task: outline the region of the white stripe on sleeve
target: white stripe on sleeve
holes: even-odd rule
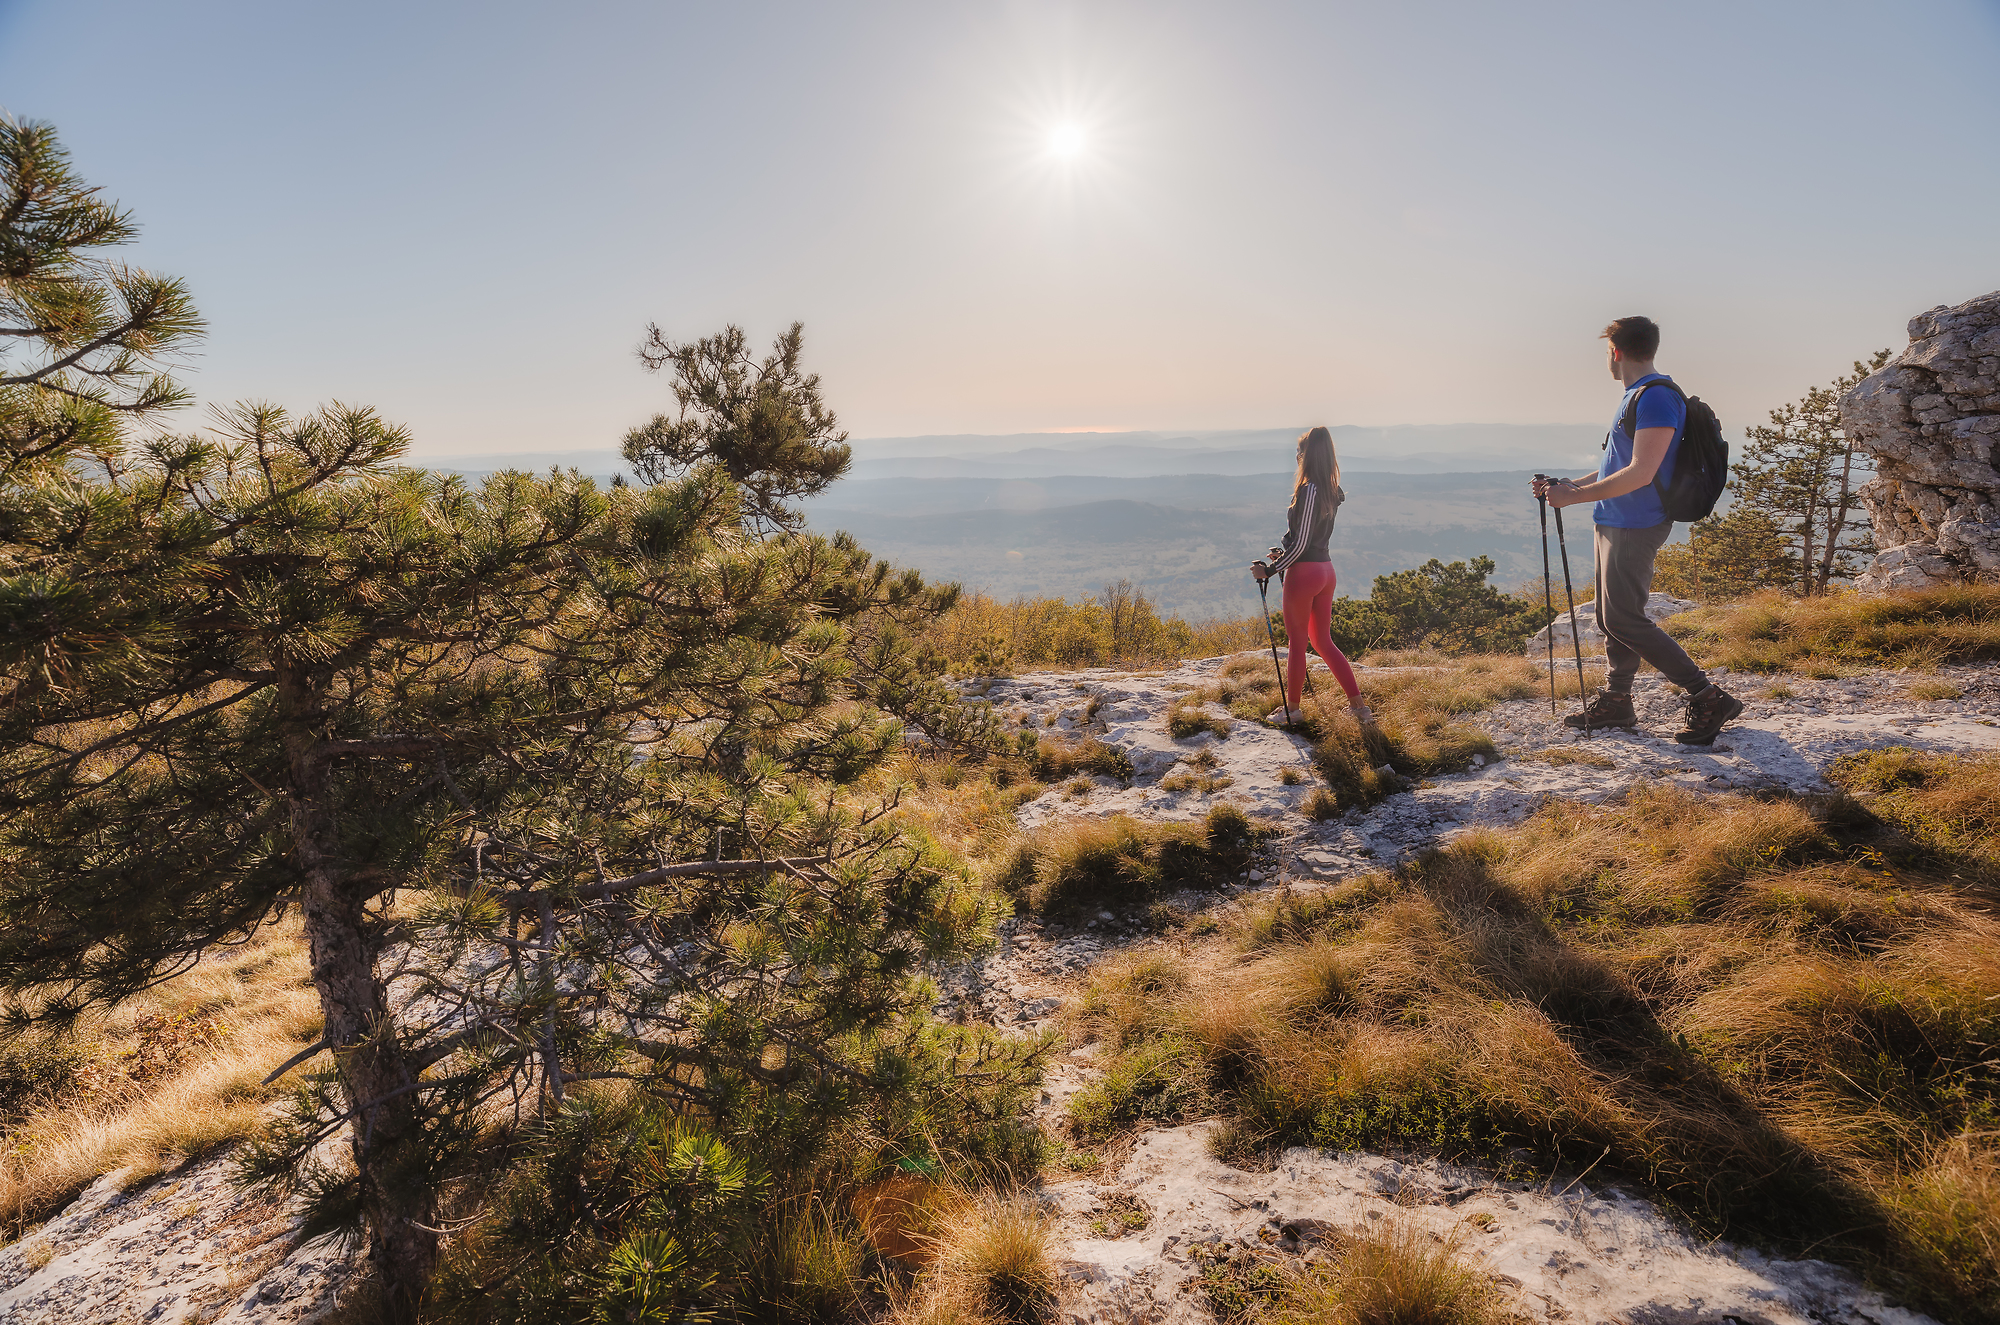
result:
[[[1273,563],[1270,569],[1274,573],[1282,571],[1298,561],[1306,549],[1312,535],[1317,485],[1308,483],[1304,491],[1304,503],[1292,547]]]

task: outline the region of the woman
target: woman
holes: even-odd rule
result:
[[[1327,550],[1338,507],[1345,499],[1330,433],[1324,426],[1310,429],[1298,440],[1295,485],[1283,547],[1268,567],[1262,560],[1253,564],[1252,573],[1261,583],[1274,573],[1283,573],[1282,613],[1289,643],[1285,680],[1289,710],[1295,715],[1299,709],[1310,660],[1305,648],[1308,640],[1324,659],[1345,692],[1355,717],[1366,725],[1374,720],[1362,698],[1349,660],[1330,640],[1330,620],[1337,579]],[[1281,724],[1286,718],[1285,708],[1268,714],[1267,721]]]

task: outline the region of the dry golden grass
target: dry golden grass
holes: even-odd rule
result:
[[[1260,1325],[1483,1325],[1503,1319],[1497,1296],[1484,1275],[1459,1260],[1457,1239],[1441,1240],[1414,1226],[1392,1221],[1379,1230],[1361,1231],[1345,1244],[1329,1268],[1315,1267],[1292,1275],[1275,1301],[1259,1315]]]
[[[1022,906],[1038,914],[1065,918],[1103,907],[1142,905],[1179,888],[1213,889],[1224,885],[1248,865],[1256,839],[1267,830],[1251,821],[1238,806],[1225,801],[1212,807],[1203,821],[1188,823],[1151,823],[1118,814],[1101,818],[1068,817],[1017,839],[995,862],[988,875],[990,883]]]
[[[1189,622],[1178,617],[1160,617],[1149,602],[1126,600],[1117,620],[1101,601],[1070,602],[1060,598],[1019,598],[1003,603],[982,592],[962,596],[952,610],[925,627],[920,642],[958,670],[987,674],[1019,667],[1164,664],[1231,653],[1253,647],[1265,638],[1265,626],[1257,616]]]
[[[242,946],[217,951],[193,969],[111,1011],[85,1020],[75,1032],[85,1061],[77,1086],[49,1100],[7,1134],[4,1167],[0,1167],[0,1216],[14,1233],[46,1216],[100,1175],[123,1169],[132,1182],[251,1134],[260,1127],[268,1102],[279,1087],[262,1087],[262,1077],[320,1035],[321,1013],[296,920],[266,928]],[[161,1045],[161,1027],[201,1029],[176,1044]]]
[[[898,792],[898,821],[922,830],[977,869],[1009,845],[1019,830],[1013,814],[1020,805],[1047,790],[1039,779],[1007,777],[1004,764],[989,768],[969,767],[955,758],[941,758],[910,749],[897,756],[865,786],[870,793]]]
[[[1056,1281],[1052,1253],[1055,1232],[1030,1193],[987,1192],[968,1202],[961,1212],[942,1232],[937,1263],[939,1277],[969,1285],[988,1308],[1009,1321],[1037,1321],[1053,1313]]]
[[[1875,596],[1845,593],[1796,600],[1772,590],[1725,605],[1700,609],[1669,618],[1663,626],[1705,664],[1726,664],[1738,671],[1833,676],[1864,666],[1892,666],[1928,669],[1944,663],[2000,659],[2000,585],[1954,585]]]
[[[2000,758],[1966,759],[1920,753],[1900,746],[1842,757],[1829,768],[1829,778],[1866,799],[1872,812],[1888,820],[1913,840],[1992,881],[2000,884]]]
[[[905,1290],[890,1284],[892,1303],[887,1319],[895,1325],[1023,1325],[1053,1319],[1056,1313],[1055,1231],[1029,1191],[996,1189],[981,1191],[939,1186],[927,1196],[926,1230],[921,1236],[927,1247],[928,1272]]]
[[[1860,1261],[1932,1309],[1971,1318],[2000,1308],[1992,1196],[2000,1173],[2000,926],[1986,873],[1966,869],[2000,828],[2000,772],[1977,762],[1879,756],[1853,774],[1883,811],[1919,828],[1957,814],[1967,828],[1927,846],[1839,799],[1820,805],[1641,789],[1611,808],[1557,803],[1515,830],[1473,832],[1411,867],[1247,911],[1231,944],[1176,959],[1106,966],[1075,1013],[1074,1032],[1112,1045],[1097,1093],[1072,1107],[1079,1130],[1092,1135],[1194,1100],[1226,1116],[1216,1147],[1239,1158],[1281,1143],[1442,1151],[1511,1166],[1589,1165],[1647,1183],[1705,1228]]]

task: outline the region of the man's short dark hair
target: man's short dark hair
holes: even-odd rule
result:
[[[1605,328],[1602,334],[1625,357],[1650,362],[1656,355],[1660,338],[1660,328],[1650,318],[1642,316],[1630,316],[1617,319]]]

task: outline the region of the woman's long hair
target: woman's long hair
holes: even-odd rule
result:
[[[1329,430],[1323,426],[1317,426],[1302,434],[1298,441],[1297,450],[1298,463],[1295,481],[1294,497],[1305,483],[1310,481],[1317,485],[1324,503],[1339,485],[1339,466]]]

